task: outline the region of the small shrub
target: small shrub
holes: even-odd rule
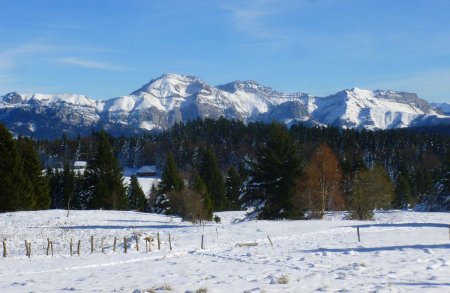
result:
[[[207,293],[208,291],[208,289],[204,287],[202,288],[200,288],[195,291],[195,293]]]
[[[169,285],[171,284],[165,283],[164,283],[163,287],[165,291],[173,291],[173,288]]]
[[[282,275],[278,280],[278,284],[287,284],[288,282],[289,281],[287,276],[286,275]]]
[[[213,218],[214,222],[217,223],[221,223],[221,218],[217,215],[216,214]]]

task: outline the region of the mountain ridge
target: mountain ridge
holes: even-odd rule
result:
[[[303,92],[283,93],[252,80],[242,81],[235,81],[221,85],[211,86],[198,77],[169,73],[149,81],[128,95],[102,100],[94,100],[85,95],[73,94],[23,94],[12,92],[0,97],[0,121],[15,133],[40,138],[51,138],[58,137],[64,133],[70,135],[85,134],[97,129],[103,128],[115,135],[163,131],[178,122],[183,122],[198,118],[208,118],[217,119],[221,117],[240,120],[246,123],[259,121],[268,122],[275,120],[286,124],[303,123],[310,125],[330,125],[345,128],[385,129],[450,124],[450,116],[443,115],[444,111],[412,93],[388,90],[366,90],[358,88],[346,89],[324,97],[318,97]]]

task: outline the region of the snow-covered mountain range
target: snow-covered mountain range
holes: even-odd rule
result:
[[[64,133],[70,135],[90,133],[94,129],[104,128],[114,135],[166,130],[177,122],[209,117],[215,119],[222,116],[228,119],[236,119],[246,122],[259,121],[270,122],[274,120],[288,124],[303,123],[310,125],[331,125],[346,128],[386,129],[406,127],[445,124],[450,125],[450,115],[443,104],[433,106],[413,93],[378,90],[372,91],[355,88],[344,90],[326,97],[318,97],[303,93],[285,94],[259,84],[254,81],[237,81],[213,87],[196,77],[173,74],[166,74],[151,81],[129,95],[101,101],[97,101],[83,95],[69,94],[20,94],[15,92],[0,96],[0,121],[15,133],[40,138],[50,138],[59,137]]]

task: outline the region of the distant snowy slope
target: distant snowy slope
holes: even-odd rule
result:
[[[431,106],[435,109],[436,109],[446,115],[450,115],[450,103],[432,103]]]
[[[236,119],[245,122],[257,121],[270,122],[274,120],[288,124],[303,123],[310,125],[331,125],[346,128],[387,129],[414,126],[449,124],[449,116],[442,115],[446,108],[445,104],[432,107],[429,103],[412,93],[379,90],[373,91],[355,88],[341,91],[327,97],[317,97],[303,93],[282,93],[252,81],[237,81],[213,87],[197,77],[174,74],[166,74],[148,82],[139,89],[126,96],[117,97],[102,101],[95,101],[83,95],[63,94],[22,94],[13,92],[0,97],[0,121],[15,133],[41,138],[50,138],[59,137],[64,133],[71,135],[89,133],[94,129],[104,128],[114,135],[131,134],[152,131],[159,131],[167,129],[178,122],[201,118],[219,118]]]

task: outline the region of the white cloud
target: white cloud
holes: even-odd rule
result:
[[[108,70],[112,71],[116,71],[123,70],[123,68],[107,63],[90,60],[83,59],[75,57],[67,57],[65,58],[61,58],[54,60],[57,62],[65,64],[75,65],[81,67],[92,69]]]

